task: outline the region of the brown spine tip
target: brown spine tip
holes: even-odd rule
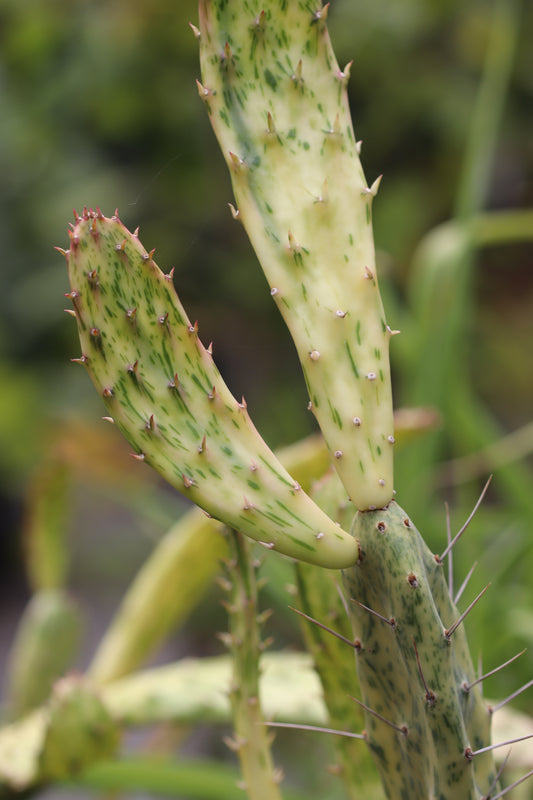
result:
[[[105,387],[102,393],[104,398],[112,398],[114,395],[114,391],[113,391],[112,387]]]

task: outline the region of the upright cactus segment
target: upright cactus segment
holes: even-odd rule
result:
[[[135,457],[147,463],[213,517],[284,554],[327,567],[338,568],[355,563],[357,549],[352,539],[321,511],[283,467],[254,428],[244,401],[238,403],[226,387],[213,361],[210,347],[206,349],[199,340],[197,324],[191,324],[174,290],[171,275],[164,275],[138,240],[116,217],[107,219],[100,212],[86,211],[76,220],[67,257],[71,288],[68,297],[72,300],[82,348],[80,358],[104,400],[113,421],[135,449]]]
[[[239,757],[243,779],[243,785],[249,800],[282,800],[279,785],[283,776],[282,771],[274,766],[271,748],[272,737],[265,724],[259,696],[260,657],[266,643],[261,640],[261,625],[270,614],[268,610],[262,613],[258,613],[258,594],[257,565],[253,560],[248,541],[237,531],[228,531],[230,556],[224,565],[225,574],[219,583],[228,594],[228,599],[224,603],[228,611],[229,621],[229,632],[220,635],[232,656],[232,675],[230,693],[234,730],[232,738],[225,741]]]
[[[327,6],[321,8],[318,0],[285,3],[278,0],[251,0],[245,4],[218,0],[200,0],[200,29],[194,29],[200,40],[202,80],[198,87],[230,171],[238,210],[232,209],[246,229],[266,275],[273,296],[295,340],[310,395],[309,407],[315,414],[349,496],[360,510],[384,507],[393,497],[392,446],[394,442],[388,351],[392,332],[386,323],[377,283],[370,208],[380,179],[369,188],[361,166],[348,105],[346,87],[351,65],[341,70],[336,61],[326,27]]]
[[[366,713],[367,740],[378,766],[387,797],[394,798],[443,798],[447,800],[481,800],[494,791],[496,772],[491,751],[476,753],[490,745],[490,712],[482,697],[472,665],[460,614],[450,598],[440,561],[431,554],[412,522],[393,501],[385,510],[356,514],[353,531],[360,549],[358,564],[345,572],[345,584],[351,598],[350,607],[358,640],[357,666]]]

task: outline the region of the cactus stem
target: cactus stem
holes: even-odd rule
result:
[[[488,583],[484,588],[476,597],[467,608],[453,624],[449,628],[444,631],[444,635],[445,639],[449,642],[455,630],[459,627],[466,617],[478,602],[488,589],[492,583]]]
[[[393,617],[389,618],[372,609],[369,607],[354,599],[352,600],[362,608],[383,621],[387,624],[394,630],[396,630],[396,621]]]
[[[529,778],[533,776],[533,770],[530,770],[529,772],[506,787],[496,795],[489,794],[485,796],[482,800],[498,800]]]
[[[348,731],[344,731],[318,726],[286,722],[269,722],[262,723],[270,727],[294,729],[321,733],[332,734],[366,741],[367,737],[365,733],[356,733]]]
[[[506,698],[495,705],[489,707],[489,712],[491,715],[513,700],[529,688],[533,686],[533,679],[532,679],[510,695]]]
[[[201,36],[200,30],[192,22],[188,22],[189,26],[191,29],[196,39],[199,40]]]
[[[420,660],[418,650],[415,639],[413,637],[413,646],[415,651],[415,655],[420,676],[423,685],[425,690],[425,694],[427,703],[429,707],[433,707],[435,705],[436,699],[435,693],[429,689],[428,685],[424,676]]]
[[[397,731],[404,736],[408,736],[408,729],[406,725],[400,726],[396,724],[389,720],[378,712],[372,709],[366,705],[361,701],[354,697],[349,695],[352,700],[369,713],[386,724],[390,727]]]
[[[435,556],[436,563],[441,563],[467,528],[474,517],[482,502],[492,479],[492,474],[488,479],[471,513],[466,521],[458,532],[440,556]]]
[[[525,647],[523,650],[516,654],[501,665],[486,673],[470,683],[463,683],[462,687],[465,692],[469,692],[473,687],[483,681],[487,678],[495,674],[516,660],[527,651]]]
[[[466,576],[462,584],[454,598],[454,605],[457,605],[458,602],[470,580],[471,577],[476,567],[478,562],[474,562],[472,566]]]
[[[289,605],[288,608],[317,626],[322,629],[331,634],[339,640],[344,642],[356,650],[360,649],[361,643],[356,639],[353,641],[326,625],[322,623],[298,609]]]

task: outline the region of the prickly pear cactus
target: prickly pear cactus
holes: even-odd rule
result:
[[[86,367],[114,422],[135,449],[134,456],[155,468],[162,476],[212,516],[282,553],[328,567],[348,566],[356,560],[356,548],[351,537],[341,529],[315,505],[267,447],[250,420],[244,399],[240,403],[232,396],[217,370],[209,347],[205,348],[198,337],[198,325],[190,322],[174,290],[172,276],[163,274],[137,237],[115,217],[106,219],[100,212],[86,211],[76,221],[70,236],[70,250],[63,251],[67,259],[71,288],[67,296],[72,300],[83,354],[76,360]]]
[[[351,537],[318,508],[276,459],[252,425],[244,403],[233,398],[177,298],[170,275],[164,275],[138,240],[120,221],[89,210],[76,219],[67,256],[73,306],[82,345],[81,358],[115,422],[135,449],[135,457],[148,463],[208,513],[266,545],[303,561],[343,569],[354,630],[352,646],[356,654],[368,742],[389,799],[488,800],[498,781],[489,747],[490,717],[475,678],[461,621],[444,581],[441,560],[433,557],[408,517],[393,500],[392,452],[394,443],[388,352],[392,332],[386,323],[377,284],[370,209],[379,181],[369,187],[363,174],[345,92],[350,67],[338,68],[326,29],[327,8],[314,0],[200,0],[200,28],[192,27],[200,42],[202,81],[198,86],[232,175],[237,208],[232,214],[243,222],[264,269],[272,294],[294,338],[309,390],[310,404],[328,444],[332,461],[357,511]]]
[[[243,223],[261,263],[274,297],[295,342],[309,391],[311,411],[315,414],[350,498],[360,510],[383,507],[393,496],[392,453],[394,441],[388,351],[392,332],[386,323],[377,283],[370,208],[380,180],[369,187],[363,173],[349,111],[346,88],[351,65],[341,71],[334,56],[326,26],[328,5],[321,9],[317,1],[228,3],[223,0],[201,0],[199,32],[202,78],[199,89],[231,174],[237,209],[234,214]]]

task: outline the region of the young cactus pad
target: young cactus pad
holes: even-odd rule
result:
[[[210,353],[199,340],[197,324],[191,324],[174,290],[171,275],[164,275],[134,233],[130,232],[116,216],[107,219],[99,212],[85,210],[70,233],[70,248],[66,253],[71,289],[67,296],[72,300],[83,353],[77,361],[85,365],[114,422],[134,448],[136,457],[155,468],[164,478],[212,516],[272,548],[292,557],[331,568],[347,567],[356,561],[356,544],[351,536],[343,531],[318,508],[282,466],[253,426],[244,401],[237,402],[224,383]]]
[[[386,323],[377,283],[370,208],[380,180],[368,187],[359,158],[359,146],[354,135],[346,92],[350,64],[342,71],[336,61],[326,27],[327,7],[314,0],[283,2],[279,0],[251,0],[245,3],[222,0],[200,0],[200,29],[194,29],[200,40],[202,79],[199,90],[230,171],[238,210],[232,212],[244,225],[267,277],[271,292],[295,341],[310,395],[310,409],[315,415],[349,496],[360,510],[384,507],[393,497],[392,448],[394,441],[388,348],[392,332]]]

